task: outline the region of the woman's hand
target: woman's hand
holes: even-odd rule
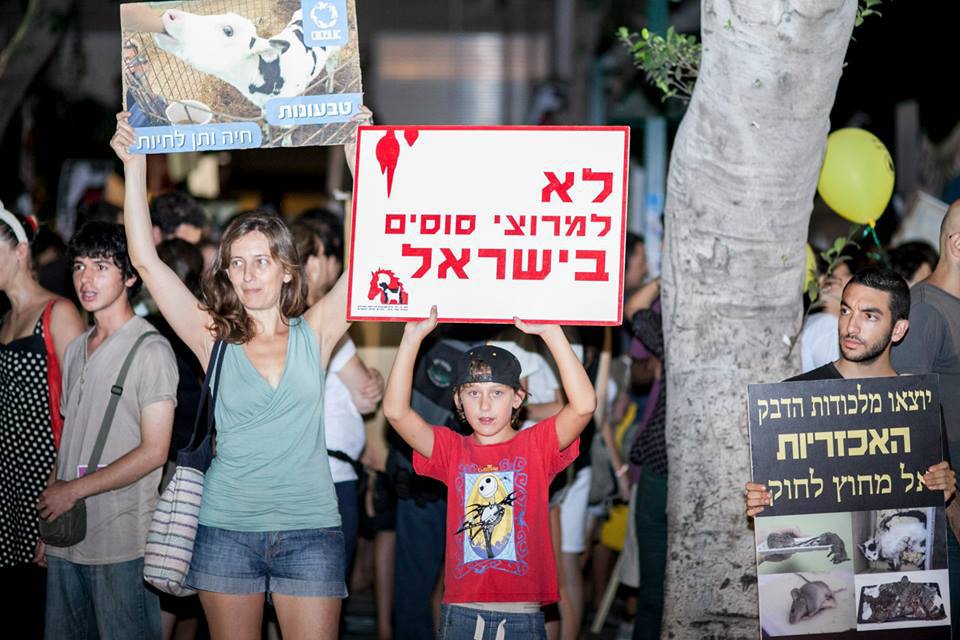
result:
[[[629,321],[638,310],[650,308],[660,294],[660,278],[656,278],[642,286],[627,300],[624,306],[624,312],[625,318]]]
[[[131,152],[130,148],[136,145],[136,133],[133,127],[129,123],[130,112],[120,112],[116,115],[117,125],[116,132],[110,141],[110,145],[118,157],[125,166],[132,163],[145,163],[145,155]]]
[[[344,149],[345,159],[352,176],[355,175],[355,166],[357,135],[357,128],[354,128],[349,139],[344,144]],[[373,115],[371,110],[362,104],[358,113],[350,120],[356,123],[358,127],[373,124]]]

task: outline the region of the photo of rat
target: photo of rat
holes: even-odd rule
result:
[[[945,608],[938,583],[913,583],[904,575],[899,581],[863,587],[858,623],[882,623],[907,620],[941,620],[946,617]]]
[[[927,516],[925,512],[918,510],[896,512],[884,518],[877,527],[873,537],[858,545],[861,552],[868,561],[885,560],[891,570],[899,571],[904,561],[922,568],[926,558],[927,524]]]
[[[794,587],[791,591],[792,602],[789,614],[789,623],[794,624],[811,617],[824,609],[837,607],[835,594],[846,590],[842,588],[834,591],[823,581],[810,581],[801,574],[797,574],[804,582],[799,589]]]
[[[782,561],[788,559],[802,547],[830,547],[826,555],[835,565],[849,560],[843,540],[837,533],[827,532],[820,535],[807,538],[799,538],[787,532],[771,532],[766,539],[766,547],[763,551],[765,561]],[[774,549],[785,549],[784,553],[773,553]]]

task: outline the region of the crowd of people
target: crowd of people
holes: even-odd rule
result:
[[[25,613],[26,638],[257,638],[274,623],[286,638],[336,638],[340,632],[349,585],[374,585],[379,638],[480,637],[580,638],[609,584],[622,583],[623,636],[660,638],[667,543],[666,366],[657,279],[648,279],[643,237],[626,234],[624,325],[612,330],[514,322],[514,326],[438,325],[436,307],[427,319],[407,323],[389,373],[365,365],[347,331],[343,223],[338,214],[316,209],[290,219],[260,209],[235,216],[220,233],[190,196],[177,192],[148,197],[145,156],[128,152],[136,134],[122,113],[111,145],[124,168],[124,207],[90,207],[68,243],[44,242],[56,254],[38,265],[40,225],[0,206],[0,289],[8,300],[0,325],[0,564],[16,589],[10,605]],[[948,451],[960,453],[960,347],[960,207],[957,203],[945,216],[938,250],[917,241],[871,256],[849,249],[840,264],[821,265],[819,301],[805,322],[800,342],[805,380],[928,372],[940,373]],[[172,476],[177,452],[191,441],[205,375],[216,370],[216,453],[206,477],[187,584],[198,596],[172,597],[143,583],[145,541],[159,493]],[[67,547],[44,543],[39,527],[83,506],[86,536]],[[387,423],[385,461],[365,456],[365,418],[382,404]],[[925,486],[953,498],[956,477],[946,461],[929,469]],[[748,516],[770,503],[764,486],[747,484]],[[951,566],[960,568],[960,543],[949,537]],[[615,551],[629,560],[614,572]]]

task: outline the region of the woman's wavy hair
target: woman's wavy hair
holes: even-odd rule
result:
[[[267,237],[272,258],[278,261],[291,280],[283,284],[279,302],[281,314],[285,322],[290,318],[300,316],[306,308],[307,287],[291,232],[280,217],[264,211],[256,210],[236,217],[228,226],[224,232],[214,264],[204,275],[202,283],[203,306],[212,316],[214,333],[225,342],[242,344],[249,341],[255,336],[255,326],[253,320],[247,313],[235,291],[227,273],[232,245],[239,238],[252,232],[259,231]]]

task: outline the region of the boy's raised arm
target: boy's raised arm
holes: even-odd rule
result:
[[[434,436],[432,427],[413,410],[410,404],[415,360],[422,341],[437,326],[437,309],[433,306],[429,317],[421,321],[407,322],[394,363],[389,375],[383,400],[383,414],[401,437],[415,450],[425,457],[430,458],[433,452]]]
[[[596,407],[596,395],[592,384],[582,364],[570,345],[561,327],[555,324],[528,324],[514,317],[515,325],[523,332],[534,335],[540,335],[550,351],[559,371],[567,402],[556,416],[556,427],[559,444],[559,448],[563,450],[577,439],[593,415]]]

